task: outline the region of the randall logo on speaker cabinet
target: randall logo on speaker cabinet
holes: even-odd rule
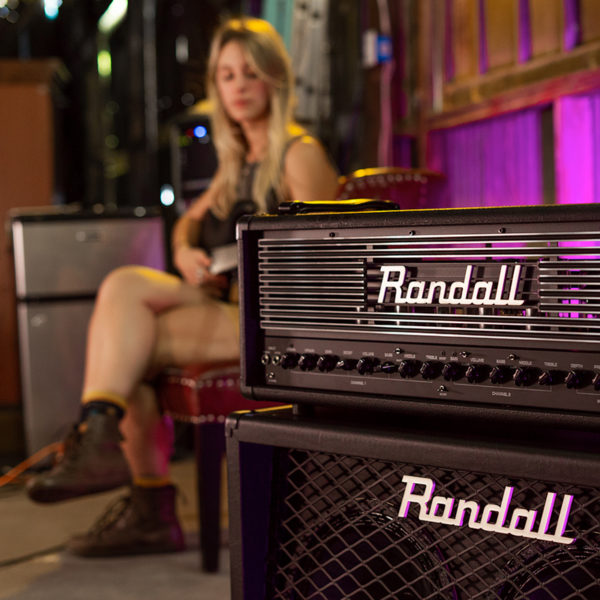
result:
[[[472,286],[473,265],[467,265],[463,281],[446,282],[441,280],[435,281],[409,280],[404,290],[407,273],[406,266],[381,266],[380,270],[383,274],[378,297],[378,303],[384,303],[388,290],[394,290],[393,303],[397,305],[404,304],[421,304],[497,306],[520,306],[524,304],[524,300],[516,299],[521,273],[521,265],[514,264],[512,278],[509,285],[508,266],[503,264],[497,281],[478,281]],[[508,297],[504,297],[506,287],[509,287]],[[392,274],[396,274],[396,279],[392,279]]]
[[[454,513],[455,498],[442,496],[434,496],[435,482],[429,478],[404,475],[401,481],[406,484],[398,514],[399,518],[407,518],[411,504],[419,505],[418,520],[460,527],[464,524],[467,511],[469,513],[468,528],[480,529],[501,534],[524,537],[563,544],[572,544],[577,539],[564,536],[574,496],[568,494],[564,495],[555,528],[552,534],[548,532],[557,494],[553,492],[547,493],[546,498],[539,522],[537,520],[538,511],[518,507],[513,509],[510,520],[507,524],[514,488],[506,485],[500,504],[486,504],[482,508],[478,501],[459,499]],[[443,514],[437,514],[441,510]]]

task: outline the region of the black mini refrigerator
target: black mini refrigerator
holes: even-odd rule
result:
[[[116,210],[84,210],[71,206],[24,209],[10,215],[14,259],[20,370],[26,449],[30,454],[63,437],[72,422],[78,418],[84,365],[87,328],[99,286],[106,275],[119,266],[134,264],[165,269],[165,249],[162,217],[158,209],[143,207],[129,207]]]
[[[385,414],[315,408],[300,414],[290,407],[233,413],[226,422],[229,489],[232,599],[370,600],[545,599],[596,599],[600,597],[600,441],[598,433],[535,427],[534,423],[511,424],[491,419],[476,421],[418,419]]]

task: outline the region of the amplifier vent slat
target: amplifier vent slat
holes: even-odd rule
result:
[[[519,330],[530,329],[543,330],[558,330],[559,326],[536,321],[523,324],[523,319],[507,319],[503,322],[491,321],[483,318],[478,322],[459,320],[453,321],[438,319],[436,315],[430,315],[429,319],[414,320],[410,319],[394,318],[387,315],[380,315],[376,313],[348,313],[344,315],[337,314],[333,317],[330,313],[322,312],[317,315],[298,312],[283,311],[279,312],[267,309],[259,312],[265,323],[269,322],[278,323],[286,321],[290,322],[301,321],[309,322],[315,326],[324,323],[349,324],[353,325],[368,321],[377,322],[383,326],[406,327],[413,329],[431,326],[445,328],[457,327],[474,329],[487,328],[494,328],[499,331],[508,329]],[[574,323],[570,324],[571,329],[600,332],[600,323],[590,327],[586,322],[578,324],[576,318]]]
[[[597,230],[567,231],[558,229],[556,230],[539,232],[531,231],[524,233],[464,233],[450,229],[450,233],[438,232],[434,234],[421,233],[416,239],[412,234],[402,235],[387,234],[374,237],[355,235],[348,237],[339,236],[334,239],[328,238],[317,239],[308,237],[302,238],[280,238],[270,237],[257,240],[260,248],[269,247],[276,248],[281,247],[285,249],[301,246],[318,246],[329,247],[343,245],[343,246],[399,244],[418,244],[424,241],[428,243],[434,242],[451,244],[462,243],[498,244],[517,243],[525,244],[540,243],[545,243],[549,245],[578,240],[578,246],[581,241],[593,243],[599,241],[600,237]]]

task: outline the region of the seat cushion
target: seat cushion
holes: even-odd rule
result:
[[[156,388],[160,406],[165,413],[178,420],[188,421],[196,423],[215,422],[224,422],[226,416],[235,410],[250,410],[280,405],[276,403],[259,402],[245,398],[239,391],[240,370],[238,361],[206,365],[193,365],[183,368],[168,368],[161,372],[156,381]]]

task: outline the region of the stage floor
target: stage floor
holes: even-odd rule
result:
[[[220,570],[217,574],[203,574],[199,568],[200,559],[197,540],[197,517],[194,462],[190,457],[172,464],[173,481],[179,486],[178,510],[188,543],[188,549],[183,553],[120,558],[82,559],[62,551],[61,547],[72,534],[84,531],[93,523],[108,503],[123,494],[121,490],[53,505],[36,505],[28,499],[23,489],[0,489],[0,599],[21,600],[54,599],[69,600],[94,599],[111,600],[136,599],[151,600],[169,598],[203,600],[226,600],[230,597],[229,570],[229,555],[226,546],[221,549]]]

